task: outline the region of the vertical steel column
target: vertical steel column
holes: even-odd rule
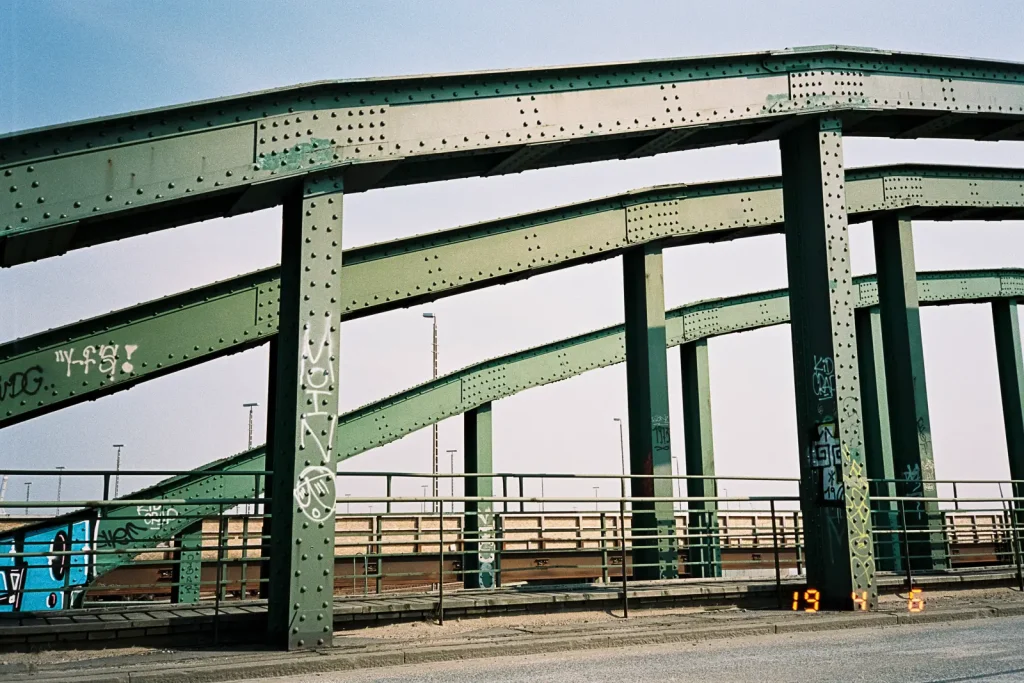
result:
[[[911,221],[905,217],[894,216],[875,219],[873,228],[887,389],[889,404],[894,470],[897,480],[896,495],[934,499],[929,502],[906,505],[906,513],[911,534],[910,541],[911,555],[915,571],[941,569],[948,565],[942,535],[943,517],[936,502],[935,474],[927,396]]]
[[[680,355],[682,376],[686,475],[712,477],[708,479],[687,478],[686,483],[688,497],[717,498],[717,482],[715,476],[707,339],[680,344]],[[700,533],[700,538],[688,540],[688,572],[695,577],[721,577],[721,556],[718,530],[717,501],[696,502],[688,501],[688,533]]]
[[[262,516],[260,520],[261,539],[260,548],[260,576],[259,597],[264,600],[269,598],[271,567],[270,510],[273,496],[273,474],[263,477],[263,495]],[[273,468],[275,446],[274,432],[277,398],[278,337],[274,336],[270,342],[269,347],[267,412],[264,471],[273,472]],[[255,496],[260,494],[256,491]]]
[[[489,501],[482,502],[466,501],[464,508],[464,584],[466,588],[494,588],[496,584],[495,572],[497,567],[493,503]],[[489,402],[464,413],[464,465],[466,474],[489,474],[493,472],[492,446],[492,406]],[[489,498],[494,494],[491,476],[466,476],[465,481],[465,497],[480,497]]]
[[[664,497],[664,501],[634,501],[632,521],[634,578],[640,580],[677,578],[678,574],[678,558],[674,512],[672,503],[673,489],[671,478],[672,472],[669,415],[662,248],[654,243],[627,250],[623,256],[625,314],[625,337],[631,473],[635,475],[659,475],[632,479],[631,496],[647,498]]]
[[[881,315],[876,305],[868,309],[858,309],[855,315],[864,434],[866,470],[869,480],[881,480],[870,483],[870,495],[875,496],[895,496],[894,471],[882,338]],[[886,571],[902,572],[902,554],[898,531],[900,525],[896,502],[871,500],[873,526],[895,533],[876,535],[874,545],[876,568]]]
[[[877,603],[867,484],[864,463],[854,318],[855,298],[850,266],[842,143],[841,120],[823,116],[785,135],[780,141],[793,348],[801,486],[808,585],[821,593],[821,604],[827,609],[852,609],[854,594],[874,607]]]
[[[1010,477],[1014,480],[1024,480],[1024,361],[1022,357],[1021,334],[1016,300],[1003,299],[992,302],[992,307],[998,369],[1005,431],[1009,462]],[[1013,497],[1018,498],[1024,497],[1024,485],[1018,484],[1013,485]],[[1014,526],[1019,526],[1023,520],[1017,518]]]
[[[332,638],[336,501],[334,444],[339,404],[338,369],[341,301],[342,219],[342,182],[338,179],[305,180],[302,189],[284,200],[277,382],[271,510],[271,581],[268,605],[268,634],[274,646],[291,649],[329,645]]]
[[[202,530],[203,520],[199,519],[188,526],[179,534],[175,542],[178,557],[173,569],[172,578],[173,584],[171,598],[171,603],[198,603],[200,599],[201,581],[202,547]]]

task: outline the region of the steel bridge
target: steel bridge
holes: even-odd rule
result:
[[[624,361],[627,369],[629,474],[619,502],[630,500],[632,574],[639,579],[671,579],[681,575],[680,542],[674,503],[685,498],[690,529],[718,544],[718,498],[712,445],[707,340],[717,335],[789,322],[792,331],[800,471],[797,493],[807,582],[820,591],[822,606],[847,610],[876,604],[879,571],[893,570],[898,558],[884,549],[901,518],[904,563],[920,571],[943,570],[950,562],[934,468],[918,306],[987,301],[992,309],[1015,510],[1024,476],[1024,378],[1017,301],[1024,293],[1024,273],[1016,271],[916,273],[911,220],[1018,219],[1024,216],[1024,170],[933,166],[844,168],[843,136],[996,140],[1024,138],[1024,65],[843,47],[820,47],[741,55],[528,70],[317,83],[10,134],[0,137],[0,167],[7,190],[0,205],[0,264],[8,267],[162,229],[281,205],[281,265],[0,345],[0,428],[135,386],[146,380],[269,342],[270,416],[266,447],[229,457],[119,500],[81,501],[75,513],[17,528],[0,540],[1,611],[70,609],[85,588],[172,538],[178,545],[176,591],[198,597],[203,519],[258,499],[269,531],[259,533],[270,642],[288,650],[330,644],[337,541],[336,464],[453,415],[464,414],[466,441],[462,552],[466,585],[493,586],[495,540],[491,403],[523,390]],[[347,413],[339,411],[339,333],[343,321],[615,256],[622,256],[626,323],[475,365]],[[660,187],[350,250],[342,250],[343,195],[386,187],[778,139],[782,177]],[[666,312],[662,282],[664,249],[772,233],[785,234],[790,290],[703,302]],[[680,347],[685,418],[686,497],[673,494],[666,348]],[[848,222],[873,222],[878,279],[851,277]],[[1007,517],[1018,562],[1017,514]]]

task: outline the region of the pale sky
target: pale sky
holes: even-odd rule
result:
[[[674,57],[836,43],[889,49],[1024,61],[1024,16],[1017,2],[687,2],[246,2],[53,2],[0,0],[0,133],[314,80]],[[342,401],[346,410],[383,397],[430,377],[430,325],[423,311],[438,314],[442,374],[494,356],[623,321],[620,260],[614,259],[345,323],[342,329]],[[0,430],[0,460],[4,467],[113,468],[115,443],[124,443],[125,469],[190,468],[245,448],[247,412],[240,404],[257,400],[256,433],[265,429],[267,354],[265,347],[190,369],[115,395]],[[4,341],[278,263],[279,210],[188,226],[0,271],[0,340]],[[779,174],[778,144],[770,142],[571,167],[375,191],[346,197],[344,243],[347,248],[658,184]],[[1004,478],[1008,476],[989,309],[983,305],[923,309],[921,313],[938,478]],[[718,473],[794,477],[798,472],[789,329],[783,326],[716,339],[710,344],[715,447]],[[624,366],[616,366],[500,401],[494,411],[495,466],[499,471],[618,472],[618,431],[611,418],[626,415]],[[783,237],[773,236],[666,251],[666,305],[787,286]],[[918,269],[1024,267],[1024,236],[1020,222],[960,222],[915,225]],[[902,162],[1024,166],[1024,144],[850,138],[844,143],[847,167]],[[340,469],[430,471],[430,429],[345,462]],[[678,353],[669,352],[674,455],[684,462]],[[854,273],[874,271],[869,226],[852,227]],[[447,448],[462,451],[461,417],[440,424],[442,471],[448,468]],[[97,496],[100,486],[64,479],[64,499]],[[793,488],[724,484],[731,494],[794,492]],[[590,481],[547,487],[547,493],[593,495]],[[33,499],[55,498],[56,481],[35,477]],[[341,477],[338,496],[374,489]],[[9,499],[24,498],[23,479],[12,478]],[[404,482],[395,493],[419,494],[419,483]],[[144,483],[124,478],[122,489]]]

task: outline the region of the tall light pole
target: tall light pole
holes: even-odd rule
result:
[[[432,452],[432,494],[435,499],[438,495],[438,478],[439,464],[438,441],[438,426],[436,420],[432,426],[433,443]],[[428,318],[432,320],[433,332],[433,341],[432,345],[433,355],[433,362],[432,379],[438,378],[438,349],[437,318],[433,312],[427,312],[422,314],[424,318]],[[436,512],[436,502],[432,504],[432,510]]]
[[[56,466],[55,470],[58,470],[57,483],[57,491],[56,498],[57,506],[56,510],[58,516],[61,509],[59,503],[61,502],[62,482],[62,472],[65,468],[65,466]]]
[[[248,422],[248,450],[251,450],[253,446],[253,409],[260,404],[253,402],[251,403],[244,403],[242,406],[249,409]]]
[[[450,471],[452,475],[455,473],[454,466],[454,456],[457,451],[456,449],[448,449],[447,452],[450,457]],[[454,486],[455,476],[450,476],[451,492],[451,497],[454,498]]]
[[[26,500],[25,515],[28,516],[29,514],[29,508],[27,504],[30,500],[30,491],[32,483],[33,482],[29,481],[25,483],[26,491],[26,495],[25,502]]]
[[[350,501],[346,500],[346,514],[350,513]],[[350,498],[351,494],[346,492],[345,497],[346,499]]]
[[[598,492],[599,486],[595,486],[591,487],[593,488],[595,495],[595,499],[599,498],[598,497]],[[595,511],[599,510],[597,500],[595,500]]]
[[[113,447],[117,449],[116,462],[114,493],[114,498],[118,498],[119,484],[119,475],[121,460],[121,450],[125,444],[113,444]]]
[[[426,512],[426,493],[427,485],[421,485],[423,501],[421,501],[421,512]]]
[[[616,417],[612,420],[618,423],[620,438],[620,452],[622,467],[622,473],[624,479],[626,475],[626,463],[624,447],[623,424],[621,418]]]

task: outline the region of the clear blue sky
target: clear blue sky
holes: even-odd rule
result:
[[[0,132],[315,80],[681,56],[833,43],[1024,61],[1024,15],[1018,2],[556,2],[56,2],[0,0]],[[430,374],[430,328],[420,313],[431,309],[439,315],[442,373],[510,351],[622,321],[621,266],[613,260],[348,323],[343,328],[343,403],[349,409],[425,380]],[[266,402],[266,351],[256,350],[160,379],[126,392],[0,431],[0,458],[9,467],[113,467],[113,442],[124,443],[128,468],[187,468],[235,452],[246,445],[246,401]],[[278,213],[266,212],[169,231],[0,271],[0,340],[7,340],[276,263]],[[345,245],[350,247],[654,184],[779,173],[777,143],[767,143],[528,173],[511,177],[457,181],[353,195],[346,200]],[[924,310],[923,321],[937,468],[939,477],[1006,477],[1007,471],[988,309],[978,306]],[[794,476],[797,470],[789,331],[785,327],[716,339],[711,346],[716,451],[720,473]],[[495,407],[496,467],[502,470],[616,472],[620,456],[613,416],[625,416],[625,374],[619,366],[501,401]],[[779,236],[672,250],[667,257],[666,304],[785,286],[784,246]],[[918,266],[922,269],[1024,266],[1022,224],[963,222],[916,226]],[[1024,166],[1022,144],[851,139],[845,146],[848,166],[910,161]],[[341,468],[429,470],[430,436],[429,429],[349,462]],[[858,274],[874,270],[870,233],[861,225],[853,228],[854,267]],[[683,460],[677,354],[670,356],[676,455]],[[441,449],[461,448],[461,419],[441,425]],[[56,482],[38,482],[33,497],[53,498]],[[65,482],[65,499],[98,492]],[[24,494],[20,481],[12,481],[12,498]],[[338,495],[357,490],[342,479]],[[265,427],[262,407],[257,414],[257,433]]]

